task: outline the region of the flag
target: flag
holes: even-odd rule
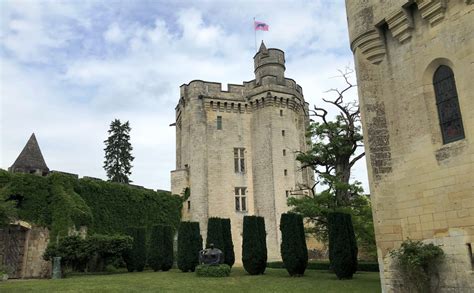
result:
[[[265,23],[257,21],[254,21],[254,25],[255,31],[260,30],[265,31],[269,31],[269,25]]]

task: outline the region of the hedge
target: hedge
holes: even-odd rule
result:
[[[126,229],[126,234],[133,238],[133,242],[132,247],[124,254],[124,258],[126,265],[128,271],[131,272],[136,271],[140,272],[144,269],[146,262],[147,251],[146,250],[147,246],[146,243],[146,232],[145,228],[137,227],[130,227]]]
[[[212,217],[208,219],[208,221],[206,243],[206,248],[210,248],[210,244],[214,244],[214,248],[220,249],[223,253],[225,256],[225,247],[223,235],[222,223],[221,218],[213,217]]]
[[[61,238],[58,242],[50,242],[43,256],[44,260],[52,260],[53,257],[59,256],[64,269],[82,272],[86,270],[91,271],[104,271],[109,264],[112,265],[112,261],[117,260],[122,260],[123,255],[132,245],[132,238],[127,236],[117,235],[93,235],[83,239],[76,235]]]
[[[327,270],[327,271],[331,270],[329,261],[321,260],[317,260],[319,261],[309,261],[307,267],[307,269],[312,270]],[[377,262],[362,262],[358,261],[357,271],[374,272],[379,272],[379,266]],[[285,264],[281,261],[277,261],[275,262],[271,262],[267,263],[267,267],[269,268],[280,269],[285,269]]]
[[[79,179],[69,175],[58,173],[53,173],[44,177],[30,174],[10,173],[4,170],[0,170],[0,192],[3,197],[16,203],[18,217],[22,220],[41,226],[49,228],[52,240],[59,236],[67,236],[71,227],[87,226],[89,234],[125,234],[125,228],[130,226],[143,227],[150,231],[152,226],[158,224],[171,225],[175,231],[179,224],[181,215],[182,201],[179,197],[163,191],[155,191],[123,184],[83,178]]]
[[[178,233],[177,264],[179,269],[184,272],[194,272],[196,267],[199,263],[199,251],[202,250],[202,238],[200,234],[199,222],[181,222]]]
[[[281,251],[282,259],[290,276],[303,276],[308,263],[308,254],[303,223],[303,219],[301,215],[290,213],[285,213],[281,215],[280,224],[280,229],[282,234]]]
[[[156,271],[162,270],[163,271],[167,271],[172,268],[173,262],[173,232],[171,226],[159,225],[155,225],[151,232],[148,251],[148,263],[153,270]]]
[[[351,239],[350,230],[351,230],[348,226],[349,222],[346,217],[349,215],[337,212],[328,213],[329,248],[329,257],[332,269],[339,279],[351,279],[358,264],[355,261],[353,243]]]
[[[229,276],[231,271],[231,267],[229,265],[225,264],[213,265],[201,264],[196,267],[196,275],[202,277],[225,277]]]
[[[224,244],[224,263],[230,266],[231,267],[234,265],[235,261],[234,245],[233,244],[231,229],[231,220],[229,219],[221,219],[222,223],[221,222],[223,232]]]
[[[266,235],[263,217],[253,216],[244,216],[243,223],[243,232],[242,255],[242,260],[244,268],[250,275],[256,275],[264,273],[266,266],[267,258]]]

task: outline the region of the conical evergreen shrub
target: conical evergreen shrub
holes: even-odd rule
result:
[[[351,244],[351,239],[347,222],[346,214],[337,212],[328,214],[329,250],[329,255],[331,266],[339,279],[351,279],[354,272],[354,265],[353,247]]]
[[[351,215],[349,214],[345,214],[346,222],[346,226],[348,230],[351,248],[352,259],[353,267],[352,269],[353,273],[356,273],[358,265],[358,249],[357,242],[355,234]]]
[[[233,243],[231,229],[231,223],[230,219],[221,219],[222,223],[221,222],[222,227],[224,242],[224,263],[232,267],[235,262],[235,256]]]
[[[281,253],[282,259],[287,270],[290,276],[303,276],[308,263],[308,255],[302,216],[297,214],[288,213],[281,215],[280,226],[280,230],[282,234]]]
[[[199,263],[199,251],[202,250],[202,238],[200,234],[199,222],[181,222],[178,233],[177,264],[179,269],[184,272],[194,272],[195,268]]]
[[[217,248],[221,250],[224,254],[225,256],[225,245],[223,235],[222,222],[222,218],[212,217],[208,219],[208,225],[206,241],[206,248],[210,247],[210,244],[214,244],[214,248]]]
[[[264,218],[256,216],[244,216],[243,223],[243,232],[242,255],[242,260],[244,268],[249,274],[254,275],[263,274],[265,270],[267,259],[266,236]]]
[[[139,271],[139,272],[143,271],[144,267],[146,263],[146,257],[147,253],[146,248],[146,232],[145,228],[137,227],[130,227],[126,229],[126,234],[132,237],[133,241],[132,248],[124,254],[124,260],[127,266],[127,270],[131,272],[134,271]]]
[[[153,270],[156,271],[162,270],[163,271],[168,271],[172,267],[173,263],[173,231],[171,227],[166,225],[157,225],[153,226],[150,237],[148,263]]]

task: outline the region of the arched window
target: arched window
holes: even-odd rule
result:
[[[433,78],[433,82],[435,93],[438,113],[443,140],[444,144],[465,138],[463,127],[461,114],[458,100],[458,96],[453,71],[448,66],[442,65],[435,72]]]

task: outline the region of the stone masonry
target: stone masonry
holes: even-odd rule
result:
[[[280,260],[280,240],[279,225],[280,215],[289,210],[286,202],[288,196],[301,196],[306,190],[313,178],[310,171],[301,169],[295,159],[297,151],[305,151],[307,147],[305,135],[305,130],[309,122],[307,114],[308,106],[303,97],[302,89],[295,81],[284,76],[285,66],[284,52],[278,49],[267,49],[263,43],[254,58],[255,79],[240,85],[229,84],[227,91],[221,90],[221,84],[196,80],[181,86],[181,97],[176,108],[176,170],[171,172],[171,191],[175,194],[182,194],[184,189],[189,187],[191,192],[188,202],[183,206],[183,220],[198,221],[204,240],[207,232],[207,221],[209,217],[231,218],[232,234],[237,263],[241,263],[242,231],[242,221],[244,215],[257,215],[264,216],[267,234],[268,260]],[[236,203],[236,189],[245,188],[245,210],[242,202]],[[245,170],[240,169],[242,153]]]
[[[383,292],[408,292],[397,273],[389,256],[389,251],[400,246],[401,242],[408,238],[437,244],[445,251],[446,257],[442,265],[438,287],[433,289],[442,292],[474,292],[474,282],[474,159],[474,6],[472,0],[393,0],[389,1],[371,0],[346,0],[346,6],[351,44],[354,55],[359,88],[359,95],[364,133],[375,229]],[[451,142],[444,142],[441,130],[433,81],[435,73],[441,66],[447,66],[453,71],[464,132],[464,138]]]

